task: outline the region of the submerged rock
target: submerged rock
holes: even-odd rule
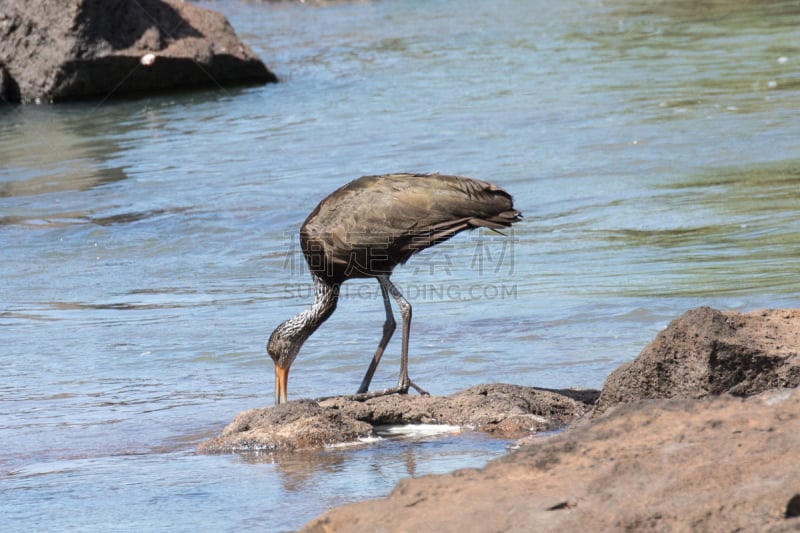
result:
[[[374,428],[378,426],[417,424],[445,424],[483,431],[508,438],[525,436],[535,432],[560,428],[588,412],[596,399],[599,392],[586,390],[566,390],[558,391],[503,384],[492,384],[473,387],[449,396],[388,395],[359,402],[345,397],[330,398],[318,401],[304,400],[290,402],[280,406],[247,411],[241,414],[217,437],[200,445],[199,451],[209,453],[260,450],[291,450],[317,448],[332,444],[349,442],[376,435]]]
[[[0,64],[5,64],[6,76],[0,68],[0,95],[7,100],[36,101],[48,102],[73,98],[97,97],[101,98],[138,91],[274,82],[278,79],[237,36],[225,17],[218,13],[180,0],[48,0],[5,0],[0,15]]]
[[[702,307],[689,311],[673,321],[649,343],[634,361],[615,370],[605,382],[595,413],[600,415],[614,405],[645,399],[672,398],[700,398],[724,394],[747,396],[778,387],[795,387],[800,385],[800,309],[762,310],[744,313]]]

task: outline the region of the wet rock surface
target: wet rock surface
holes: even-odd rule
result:
[[[317,401],[307,400],[293,401],[280,406],[246,411],[225,428],[220,436],[204,443],[199,448],[200,452],[211,453],[262,450],[292,450],[318,448],[333,444],[350,442],[377,435],[374,428],[378,426],[414,424],[440,424],[455,425],[508,438],[522,437],[535,432],[560,428],[588,412],[598,396],[598,391],[584,390],[547,390],[504,384],[491,384],[472,387],[448,396],[389,395],[358,402],[341,396]]]
[[[597,398],[598,390],[550,390],[506,384],[486,384],[472,387],[449,396],[432,396],[392,395],[361,402],[349,400],[345,397],[327,399],[320,402],[323,407],[344,411],[360,420],[366,421],[373,425],[422,424],[426,423],[456,425],[509,437],[526,435],[532,432],[561,428],[587,413]]]
[[[320,407],[316,402],[308,400],[299,400],[273,408],[253,409],[240,414],[225,428],[220,436],[200,444],[199,451],[206,453],[264,451],[292,451],[300,449],[313,449],[336,443],[351,442],[374,435],[373,427],[369,424],[347,416],[340,412]]]
[[[240,41],[225,16],[180,0],[74,0],[67,2],[60,0],[5,0],[0,15],[0,63],[5,65],[5,75],[0,68],[0,94],[6,101],[45,102],[77,98],[103,98],[132,92],[240,84],[273,82],[278,80],[247,45]]]

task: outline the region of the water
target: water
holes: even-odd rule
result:
[[[197,456],[193,448],[245,409],[272,403],[272,368],[263,346],[273,327],[309,304],[308,276],[295,249],[297,228],[326,192],[360,175],[397,171],[440,171],[489,179],[509,189],[526,218],[506,240],[487,232],[463,235],[412,260],[392,277],[415,305],[411,345],[411,378],[438,395],[495,380],[549,387],[600,387],[608,372],[635,356],[670,319],[699,304],[739,310],[797,305],[800,294],[800,4],[796,2],[522,2],[386,1],[319,6],[222,0],[202,4],[226,13],[240,34],[282,79],[279,85],[42,107],[3,107],[0,117],[0,362],[0,521],[5,529],[160,530],[296,529],[323,510],[348,501],[385,495],[399,478],[479,465],[504,452],[505,442],[482,436],[451,435],[419,440],[388,440],[367,447],[291,455]],[[379,336],[384,317],[375,282],[350,282],[337,312],[305,345],[294,367],[289,392],[295,398],[355,391]],[[397,375],[399,340],[394,340],[373,382],[376,387],[392,385]]]

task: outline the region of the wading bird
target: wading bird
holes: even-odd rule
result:
[[[410,386],[422,394],[427,394],[408,378],[408,349],[412,307],[389,279],[394,267],[405,262],[415,253],[446,240],[465,230],[483,227],[498,230],[509,227],[521,218],[520,212],[514,209],[511,195],[493,184],[469,178],[435,174],[390,174],[377,176],[364,176],[345,185],[323,199],[305,221],[300,230],[300,244],[314,283],[315,299],[311,307],[282,323],[273,331],[266,348],[275,365],[275,405],[286,402],[289,370],[304,342],[335,311],[341,283],[353,278],[376,278],[380,285],[386,314],[382,337],[356,395],[361,398],[408,392]],[[392,311],[389,295],[397,302],[402,318],[402,340],[400,376],[396,387],[367,394],[372,377],[396,326]]]

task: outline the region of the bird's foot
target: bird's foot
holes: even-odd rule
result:
[[[430,394],[426,391],[421,388],[413,382],[409,380],[408,385],[412,388],[417,391],[420,395],[425,396],[430,396]],[[408,387],[406,387],[406,392],[407,394]]]
[[[362,393],[360,392],[349,395],[339,395],[319,397],[315,398],[313,401],[317,403],[324,402],[330,400],[338,400],[357,401],[362,402],[374,398],[401,392],[399,390],[392,388],[394,389],[386,389],[379,391],[375,391]]]
[[[355,394],[347,396],[342,396],[343,399],[354,401],[365,401],[373,398],[395,394],[407,394],[409,389],[412,388],[418,392],[421,396],[430,396],[430,394],[409,380],[408,385],[404,387],[400,386],[369,392],[358,392]]]
[[[401,394],[408,391],[407,390],[403,391],[400,387],[394,387],[377,391],[367,392],[359,392],[355,394],[347,396],[342,396],[343,399],[354,401],[365,401],[373,398],[395,394]]]

